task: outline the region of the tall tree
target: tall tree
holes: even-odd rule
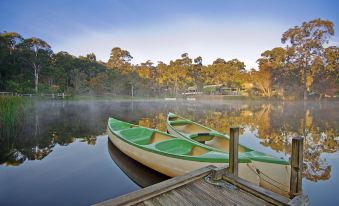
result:
[[[320,19],[316,19],[308,22],[304,22],[301,26],[296,26],[288,30],[283,34],[281,39],[282,43],[288,43],[291,45],[287,45],[287,48],[291,47],[295,51],[292,59],[291,57],[291,61],[299,68],[302,75],[303,83],[303,91],[304,100],[307,100],[308,93],[307,88],[307,79],[310,72],[311,65],[313,64],[315,59],[319,56],[323,56],[324,49],[323,45],[329,41],[330,37],[334,35],[333,23],[330,21]]]
[[[242,83],[243,76],[245,73],[245,64],[242,62],[236,59],[228,60],[230,61],[225,61],[224,59],[218,58],[211,64],[213,65],[209,65],[203,69],[203,73],[204,79],[205,84],[221,84],[231,86],[240,86],[241,81]]]
[[[189,73],[190,70],[192,65],[192,59],[190,59],[187,53],[181,54],[181,58],[170,62],[168,69],[168,77],[167,77],[169,81],[173,86],[175,96],[176,95],[177,95],[179,90],[183,88],[185,86],[192,81],[192,79]]]
[[[13,51],[15,50],[17,45],[23,41],[23,37],[19,34],[15,32],[3,32],[5,33],[0,33],[1,42],[1,46],[3,46],[7,48],[10,55],[12,55]]]
[[[50,45],[44,41],[38,38],[32,38],[26,39],[18,46],[21,48],[22,54],[22,58],[23,62],[27,64],[33,71],[35,90],[36,94],[38,92],[39,76],[42,69],[50,64],[51,54],[52,56],[52,51]]]
[[[271,97],[272,95],[272,88],[274,83],[276,83],[279,77],[279,72],[284,68],[286,59],[286,51],[284,48],[278,47],[271,50],[264,51],[261,55],[262,57],[257,60],[257,62],[259,65],[259,71],[254,71],[252,72],[254,79],[253,77],[253,82],[256,87],[262,92],[264,96]]]
[[[124,72],[128,72],[130,69],[130,62],[133,58],[129,52],[118,47],[114,47],[111,51],[110,57],[107,64],[110,68],[116,69],[120,70]]]
[[[201,74],[202,74],[203,65],[202,62],[202,58],[203,57],[199,56],[193,60],[194,62],[193,66],[191,68],[190,74],[193,80],[193,83],[198,87],[196,88],[200,91],[202,91],[203,87],[203,78]]]
[[[21,43],[23,41],[23,37],[19,34],[15,32],[3,32],[5,33],[0,33],[0,89],[5,89],[7,80],[8,81],[12,80],[14,76],[16,76],[19,70],[19,67],[16,60],[18,55],[17,54],[17,45]]]
[[[311,67],[312,75],[313,75],[312,84],[312,89],[320,95],[319,97],[320,99],[325,95],[334,95],[338,93],[339,93],[339,48],[335,46],[331,46],[331,47],[326,48],[324,53],[325,61],[321,61],[323,60],[319,58],[316,59]]]
[[[149,60],[145,61],[147,62],[142,63],[138,66],[137,67],[137,72],[142,79],[151,80],[149,79],[154,79],[155,77],[155,73],[153,65],[153,62]]]
[[[69,54],[69,53],[61,51],[53,55],[52,56],[52,63],[54,70],[54,79],[61,87],[64,92],[75,85],[71,84],[75,81],[72,80],[75,79],[73,75],[74,74],[73,70],[77,68],[77,66],[76,57]]]
[[[86,58],[90,60],[91,62],[95,62],[96,60],[96,55],[94,53],[90,53],[86,55]]]

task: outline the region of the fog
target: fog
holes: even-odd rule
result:
[[[22,121],[18,122],[18,130],[6,137],[1,137],[0,167],[23,169],[25,165],[39,161],[46,162],[51,162],[48,157],[61,157],[60,148],[70,149],[76,145],[82,145],[87,148],[80,151],[84,155],[88,155],[92,148],[101,148],[100,158],[110,159],[104,164],[113,165],[117,164],[127,176],[122,173],[116,168],[114,173],[118,173],[124,177],[136,181],[147,178],[141,175],[131,174],[125,169],[132,166],[121,166],[126,160],[115,161],[112,155],[117,153],[107,143],[106,127],[108,118],[113,117],[125,121],[144,126],[166,131],[166,117],[168,112],[172,112],[205,125],[223,133],[228,133],[230,127],[240,127],[240,143],[251,148],[288,160],[291,152],[291,139],[296,136],[305,136],[305,146],[304,155],[305,169],[303,173],[305,189],[309,194],[312,201],[316,203],[326,200],[329,204],[339,200],[335,196],[329,197],[330,193],[318,194],[317,199],[313,198],[320,183],[322,188],[332,190],[339,181],[336,175],[339,171],[338,165],[339,135],[339,104],[335,102],[313,102],[251,101],[194,101],[180,100],[174,101],[156,100],[148,101],[134,100],[118,101],[106,100],[80,101],[46,100],[46,101],[31,101],[23,113]],[[88,170],[96,174],[96,169],[88,164]],[[149,178],[150,184],[160,180]],[[105,178],[110,178],[114,174],[108,173]],[[138,185],[147,185],[147,182],[136,183]],[[6,174],[1,174],[0,178],[6,178]],[[135,183],[124,183],[127,186]],[[78,186],[79,191],[84,189]],[[123,155],[118,155],[120,160]],[[142,174],[141,169],[136,169]],[[58,163],[62,167],[62,163]],[[127,192],[131,190],[123,190]]]

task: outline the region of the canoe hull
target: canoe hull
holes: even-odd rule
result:
[[[257,174],[259,179],[259,185],[274,192],[284,195],[287,195],[289,190],[291,169],[290,165],[270,163],[257,161],[252,160],[252,163],[250,164],[251,170]],[[170,125],[168,120],[166,125],[168,133],[179,138],[187,139],[192,141],[194,141],[177,131]],[[239,172],[243,174],[242,167],[239,167]]]
[[[144,150],[127,143],[119,138],[108,129],[108,135],[111,142],[121,151],[128,156],[150,168],[168,176],[173,177],[185,174],[187,173],[209,165],[213,165],[218,167],[227,166],[227,163],[217,163],[203,162],[193,161],[181,159],[170,157]],[[254,184],[259,185],[259,177],[247,164],[251,163],[242,163],[238,165],[240,173],[239,176],[253,183]]]
[[[259,172],[260,180],[260,186],[261,186],[272,191],[283,195],[287,195],[289,191],[290,183],[290,179],[291,169],[290,165],[275,164],[256,161],[252,160],[253,166],[261,172]]]

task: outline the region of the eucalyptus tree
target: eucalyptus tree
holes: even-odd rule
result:
[[[53,53],[49,44],[46,42],[38,38],[33,37],[28,39],[23,40],[23,42],[19,44],[19,47],[21,51],[21,58],[20,58],[25,65],[26,66],[31,70],[34,77],[35,92],[37,93],[38,91],[39,77],[41,70],[47,67],[51,62],[51,56]]]
[[[190,72],[192,64],[192,59],[190,59],[187,53],[185,53],[181,55],[181,58],[171,61],[167,68],[167,79],[169,83],[173,86],[173,92],[176,96],[177,95],[179,90],[186,86],[190,83],[192,82],[192,77],[190,76]]]
[[[209,65],[203,69],[204,80],[205,84],[223,84],[231,86],[239,86],[243,80],[243,75],[245,75],[245,64],[237,59],[234,59],[227,61],[221,58],[217,58],[211,65]]]
[[[54,73],[53,75],[55,79],[55,81],[59,84],[63,91],[67,90],[69,88],[75,85],[71,84],[75,81],[73,81],[74,77],[73,74],[74,74],[73,70],[76,69],[76,57],[69,54],[69,53],[62,51],[52,55],[52,64],[54,69]]]
[[[327,20],[315,19],[308,22],[304,22],[301,26],[296,26],[288,30],[283,34],[281,39],[282,43],[288,43],[287,48],[290,48],[294,50],[294,55],[289,59],[299,70],[302,76],[303,86],[303,92],[304,100],[307,100],[308,94],[307,81],[310,74],[311,66],[314,62],[317,57],[323,57],[324,51],[324,44],[328,43],[330,37],[334,35],[334,27],[332,22]]]
[[[9,81],[11,81],[21,68],[18,65],[16,60],[18,55],[17,49],[17,45],[21,43],[23,41],[23,37],[19,34],[15,32],[2,32],[4,33],[0,33],[0,89],[6,89],[7,83]]]
[[[333,96],[334,95],[338,93],[339,93],[339,48],[335,46],[332,46],[325,49],[324,54],[325,58],[323,62],[320,58],[316,59],[311,67],[312,71],[313,80],[312,89],[319,94],[319,98],[321,99],[325,94]]]
[[[203,57],[199,56],[193,60],[194,64],[192,65],[190,75],[192,76],[193,82],[197,87],[198,90],[201,91],[202,91],[203,87],[203,80],[202,71],[203,67],[202,58]]]
[[[3,32],[5,33],[0,33],[0,37],[1,41],[0,40],[1,47],[5,47],[8,51],[10,55],[12,55],[14,50],[16,50],[18,44],[22,42],[24,39],[21,35],[15,32]]]
[[[252,73],[254,78],[253,81],[254,85],[262,92],[264,96],[271,97],[272,93],[273,85],[282,83],[281,79],[283,74],[283,72],[282,72],[285,68],[285,63],[287,55],[286,49],[279,47],[275,48],[271,49],[273,50],[268,50],[262,53],[260,58],[256,61],[259,65],[259,71],[253,71]]]
[[[107,66],[113,69],[118,69],[124,71],[124,72],[130,70],[130,66],[131,66],[130,62],[133,58],[129,52],[118,47],[114,47],[111,51],[110,57],[107,63]]]

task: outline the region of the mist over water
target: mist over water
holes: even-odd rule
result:
[[[166,116],[169,111],[193,120],[224,133],[228,133],[230,126],[241,126],[240,143],[257,150],[283,158],[288,159],[291,152],[291,141],[294,136],[305,136],[305,142],[304,159],[305,163],[304,178],[304,190],[309,196],[312,205],[332,205],[338,202],[339,198],[335,193],[339,188],[339,104],[335,102],[309,102],[305,104],[301,102],[228,101],[208,101],[203,102],[193,101],[103,101],[46,101],[32,102],[25,111],[20,122],[17,122],[19,129],[10,135],[1,137],[0,152],[0,205],[88,205],[124,194],[166,179],[164,176],[140,165],[123,154],[109,142],[105,133],[108,117],[112,117],[144,126],[166,131]]]

